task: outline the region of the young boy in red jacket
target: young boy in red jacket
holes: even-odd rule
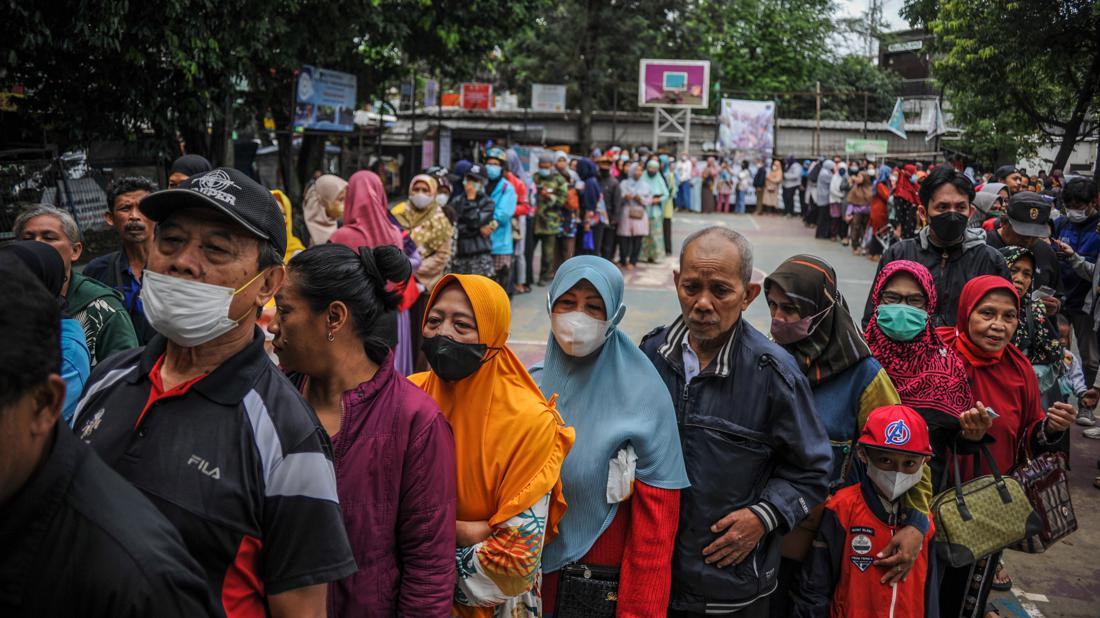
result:
[[[932,557],[926,542],[907,577],[895,584],[882,584],[885,574],[876,565],[878,555],[887,545],[895,531],[904,525],[898,521],[902,496],[921,479],[923,463],[932,455],[926,423],[916,410],[896,404],[871,411],[857,445],[857,455],[867,470],[862,482],[837,491],[826,503],[822,522],[810,554],[805,561],[794,599],[795,618],[840,617],[924,618],[926,607],[937,613],[936,585],[926,585]],[[927,539],[931,540],[935,529],[930,522]]]

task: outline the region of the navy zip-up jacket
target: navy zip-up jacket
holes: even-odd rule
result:
[[[816,506],[826,499],[831,452],[827,435],[816,414],[810,386],[792,357],[743,319],[714,361],[690,382],[686,383],[681,349],[688,336],[682,320],[647,335],[640,347],[654,364],[673,397],[691,488],[682,490],[680,518],[673,561],[673,597],[705,599],[707,608],[729,610],[744,606],[775,591],[781,535],[796,526]],[[718,537],[709,528],[728,513],[748,507],[764,522],[767,532],[754,551],[740,563],[722,569],[704,563],[703,549]]]

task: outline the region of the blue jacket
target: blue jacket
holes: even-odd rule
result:
[[[1100,252],[1100,234],[1096,229],[1100,216],[1095,214],[1079,224],[1072,223],[1064,215],[1054,222],[1055,237],[1070,245],[1076,253],[1091,263],[1095,263]],[[1090,290],[1091,282],[1080,277],[1066,259],[1061,262],[1061,273],[1064,296],[1063,310],[1071,312],[1079,312],[1084,310],[1085,298]]]
[[[685,381],[681,342],[687,338],[682,319],[671,326],[655,330],[643,339],[642,346],[673,396],[684,456],[691,487],[682,491],[680,519],[673,559],[673,599],[703,598],[708,603],[741,606],[773,593],[777,587],[780,535],[795,527],[813,507],[825,501],[832,455],[827,433],[817,416],[809,383],[789,354],[742,319],[735,332],[714,361],[689,383]],[[703,549],[718,537],[709,528],[732,511],[748,507],[764,522],[767,532],[753,552],[740,563],[722,569],[704,563]],[[706,608],[693,607],[691,611],[704,612]]]
[[[493,218],[498,222],[498,228],[491,234],[492,248],[491,255],[512,255],[514,250],[512,235],[511,221],[517,205],[517,194],[508,179],[502,174],[492,191],[490,197],[494,204]]]
[[[83,328],[78,320],[66,318],[61,320],[61,376],[66,384],[66,394],[62,412],[62,420],[71,427],[73,415],[85,385],[90,375],[91,359]]]

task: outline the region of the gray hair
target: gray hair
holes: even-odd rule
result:
[[[61,224],[62,229],[69,241],[74,244],[82,241],[79,228],[74,218],[68,211],[46,204],[37,204],[29,207],[18,215],[13,226],[13,232],[17,239],[21,236],[26,225],[30,220],[40,216],[51,216],[57,219]]]
[[[741,233],[729,228],[720,226],[711,226],[695,232],[684,239],[680,252],[680,266],[682,271],[683,263],[683,257],[691,244],[704,237],[712,235],[718,235],[737,247],[740,258],[740,277],[747,286],[751,281],[753,270],[753,246]]]

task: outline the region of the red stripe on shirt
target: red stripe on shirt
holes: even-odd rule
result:
[[[258,538],[246,535],[242,539],[233,562],[228,567],[222,586],[221,602],[227,618],[266,618],[266,611],[264,601],[264,584],[258,572],[262,543]]]

